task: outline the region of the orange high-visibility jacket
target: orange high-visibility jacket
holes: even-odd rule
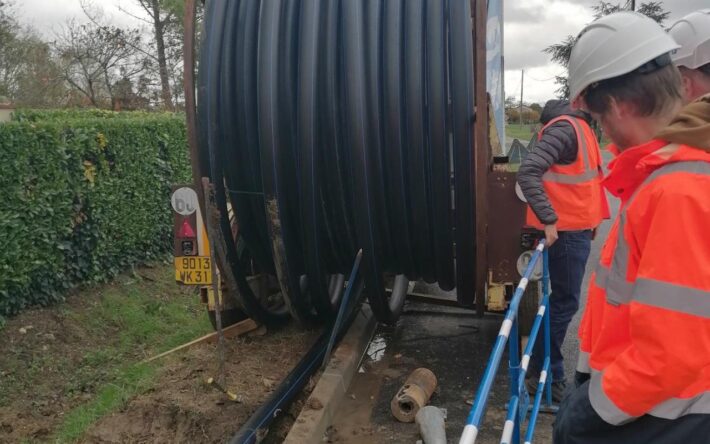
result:
[[[568,231],[594,229],[605,219],[609,219],[609,208],[601,183],[603,175],[602,166],[602,158],[596,136],[585,120],[564,114],[552,120],[540,131],[539,139],[547,127],[559,121],[567,121],[572,125],[576,133],[578,146],[577,157],[574,163],[567,165],[554,164],[543,176],[543,185],[546,193],[558,217],[557,228],[562,231]],[[542,230],[544,226],[539,220],[528,205],[526,225]]]
[[[604,181],[604,186],[621,199],[621,212],[613,226],[592,279],[580,333],[581,351],[578,371],[591,370],[590,399],[595,410],[607,423],[619,425],[645,414],[672,420],[686,414],[710,414],[710,153],[686,146],[657,141],[624,151],[613,163],[611,173]]]

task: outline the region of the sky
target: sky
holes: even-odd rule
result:
[[[87,20],[82,10],[79,0],[15,0],[15,6],[23,23],[31,26],[47,37],[51,37],[62,24],[73,18],[80,22]],[[146,24],[120,11],[118,5],[132,14],[142,17],[146,17],[145,11],[132,0],[93,0],[92,3],[102,9],[105,17],[118,26],[141,26]]]
[[[585,25],[592,20],[591,5],[596,4],[597,0],[504,0],[504,26],[505,86],[506,96],[520,97],[521,87],[521,70],[525,69],[525,79],[523,85],[523,101],[543,103],[547,100],[555,97],[557,86],[554,81],[554,76],[565,72],[562,68],[550,62],[548,55],[542,52],[549,45],[561,42],[567,35],[577,35]],[[664,8],[672,13],[665,26],[669,26],[681,17],[693,11],[704,8],[710,8],[710,0],[662,0]],[[637,5],[645,1],[637,0]],[[614,3],[616,0],[606,0]]]
[[[552,44],[560,42],[568,35],[576,35],[592,18],[591,4],[595,4],[597,0],[504,0],[505,87],[507,96],[519,97],[521,90],[521,70],[525,69],[525,81],[523,87],[524,101],[542,103],[555,96],[556,85],[554,81],[554,76],[563,72],[562,68],[550,62],[547,54],[543,53],[543,49]],[[75,16],[78,20],[85,20],[78,0],[23,0],[16,2],[23,20],[50,38],[60,24]],[[94,3],[103,7],[105,15],[119,25],[139,26],[143,23],[118,10],[118,4],[137,15],[145,16],[132,0],[95,0]],[[710,7],[710,0],[662,0],[665,8],[672,13],[667,25],[688,13],[698,9]],[[645,0],[638,0],[639,5]]]

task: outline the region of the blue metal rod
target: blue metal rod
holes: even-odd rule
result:
[[[531,359],[536,339],[543,322],[545,313],[547,313],[549,305],[549,298],[543,295],[543,299],[540,305],[532,327],[524,353],[522,361],[521,370],[518,377],[519,386],[523,387],[530,360]]]
[[[515,436],[515,428],[517,424],[519,427],[518,412],[518,407],[520,399],[518,396],[513,396],[510,401],[505,423],[503,430],[500,443],[503,444],[511,444],[511,441],[516,439]],[[519,442],[519,436],[515,442]]]
[[[486,367],[483,379],[477,391],[475,399],[459,442],[461,444],[471,444],[475,443],[481,421],[484,414],[488,399],[496,373],[498,369],[508,337],[513,326],[513,321],[517,316],[519,305],[535,266],[543,251],[545,242],[542,240],[537,247],[520,283],[517,288],[512,299]]]
[[[550,283],[549,260],[549,250],[545,249],[543,253],[543,298],[549,300],[550,294]],[[544,319],[545,323],[544,334],[544,356],[546,360],[550,360],[551,336],[550,315],[550,311],[549,309],[545,311]],[[551,391],[553,379],[551,372],[546,382],[546,401],[548,406],[552,406],[552,391]]]
[[[511,399],[517,396],[519,404],[521,393],[521,387],[519,383],[520,365],[519,342],[519,324],[517,319],[514,319],[509,340],[509,367],[510,383]],[[513,417],[514,430],[512,432],[512,439],[515,444],[519,444],[519,421],[515,421]]]
[[[525,439],[525,444],[531,444],[533,439],[537,419],[542,401],[543,391],[545,386],[550,365],[550,360],[548,356],[544,362],[542,371],[541,372],[535,397],[530,418],[526,432]]]

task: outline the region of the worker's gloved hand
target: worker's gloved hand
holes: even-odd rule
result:
[[[557,241],[559,237],[557,229],[556,224],[549,225],[545,225],[544,230],[546,242],[546,247],[549,248]]]

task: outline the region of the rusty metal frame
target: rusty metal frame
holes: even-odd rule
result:
[[[487,252],[488,207],[487,197],[488,193],[488,177],[491,166],[491,154],[488,133],[489,129],[488,118],[488,98],[486,80],[487,73],[486,66],[487,10],[487,0],[471,0],[473,13],[474,65],[474,92],[476,112],[474,122],[474,144],[475,210],[476,254],[476,309],[478,316],[482,316],[485,311],[486,303],[485,299],[488,273]]]
[[[207,175],[200,162],[199,147],[197,131],[195,70],[195,41],[197,0],[185,0],[184,31],[184,79],[183,83],[185,98],[186,130],[190,154],[193,185],[198,197],[199,206],[205,220],[206,230],[210,245],[216,248],[210,249],[223,283],[225,305],[233,305],[240,306],[231,292],[238,293],[238,285],[226,258],[225,245],[221,231],[207,223],[208,217],[215,214],[219,215],[219,211],[214,202],[205,199],[205,188],[203,181]]]
[[[185,99],[186,127],[188,144],[190,149],[191,164],[193,183],[198,199],[201,208],[202,214],[206,214],[205,210],[204,193],[201,180],[203,176],[199,160],[199,150],[197,137],[196,118],[195,66],[195,33],[197,0],[185,0],[184,31],[183,42],[184,40],[184,76],[183,83]]]
[[[513,284],[520,279],[516,265],[517,259],[521,252],[521,232],[525,219],[525,204],[517,198],[515,191],[516,173],[508,171],[504,167],[499,170],[494,169],[488,176],[488,204],[489,214],[495,216],[496,220],[505,221],[505,223],[491,224],[488,230],[488,259],[487,257],[490,281],[496,284]]]

